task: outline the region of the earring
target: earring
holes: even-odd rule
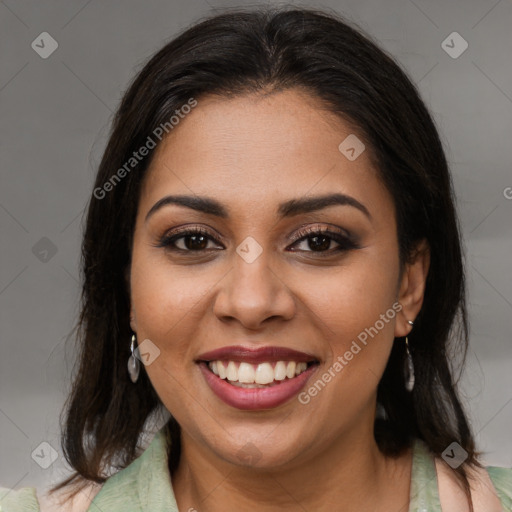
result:
[[[140,370],[140,363],[138,359],[134,355],[134,346],[136,337],[133,333],[131,341],[131,355],[128,360],[128,372],[133,383],[137,382]]]
[[[405,343],[406,353],[406,357],[404,366],[405,380],[406,384],[405,385],[407,391],[410,392],[414,389],[415,379],[414,367],[412,357],[409,348],[408,338],[406,335]],[[415,324],[409,320],[408,323],[412,326]]]

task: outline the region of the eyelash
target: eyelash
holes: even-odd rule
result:
[[[307,250],[302,252],[325,254],[330,254],[361,248],[358,244],[350,238],[340,233],[332,231],[327,228],[315,228],[309,227],[298,231],[297,238],[291,243],[295,244],[316,236],[326,236],[336,242],[339,246],[333,249],[329,249],[324,251],[319,251]],[[160,238],[156,247],[164,248],[170,251],[185,253],[203,253],[209,249],[196,250],[176,248],[174,244],[177,240],[188,237],[186,236],[202,235],[217,244],[220,244],[206,229],[199,227],[193,228],[185,228],[179,229],[170,234],[166,234]]]

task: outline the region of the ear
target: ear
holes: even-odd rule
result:
[[[130,324],[131,330],[135,333],[137,332],[137,328],[135,312],[134,311],[133,306],[130,306]]]
[[[136,333],[136,318],[135,313],[131,299],[131,293],[130,276],[131,266],[127,265],[124,272],[124,276],[126,285],[126,289],[130,302],[130,326],[132,331]]]
[[[405,266],[401,280],[398,299],[402,307],[401,313],[397,318],[395,326],[395,337],[401,337],[405,336],[412,330],[408,320],[414,321],[418,314],[422,306],[427,276],[430,264],[430,249],[427,241],[423,238],[416,246],[413,250],[410,260]]]

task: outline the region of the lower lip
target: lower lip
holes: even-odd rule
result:
[[[291,379],[286,379],[278,384],[264,388],[244,388],[235,386],[230,384],[216,375],[210,370],[205,362],[200,362],[199,366],[207,383],[215,394],[223,401],[227,404],[233,407],[244,410],[258,410],[274,408],[290,400],[293,396],[297,395],[317,368],[319,364],[314,364],[309,367],[299,375]]]

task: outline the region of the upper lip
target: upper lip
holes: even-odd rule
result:
[[[197,357],[197,361],[207,361],[226,360],[238,362],[245,362],[255,364],[266,362],[288,361],[303,362],[318,362],[318,359],[313,355],[302,352],[289,348],[273,346],[259,347],[257,348],[237,345],[235,346],[227,346],[204,353]]]

